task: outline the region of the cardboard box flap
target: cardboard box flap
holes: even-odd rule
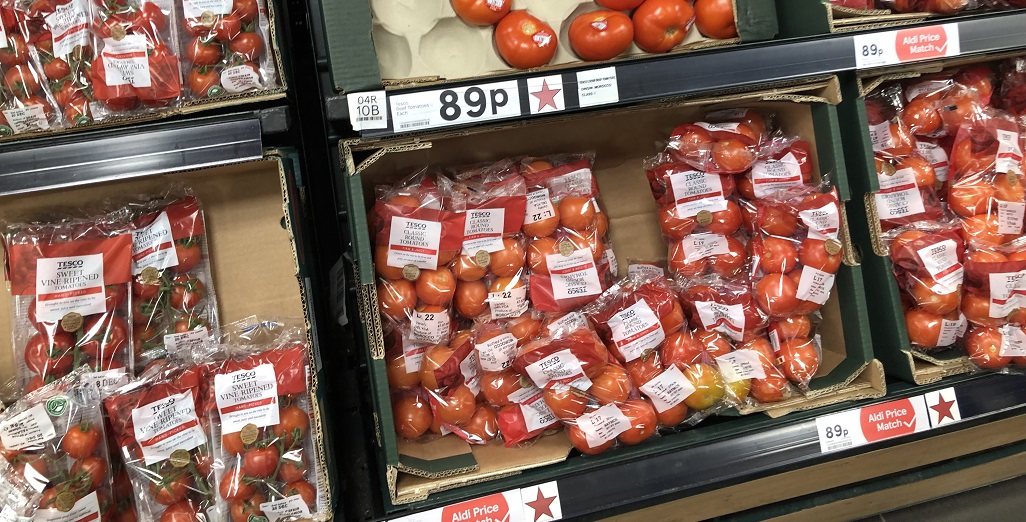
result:
[[[951,347],[926,351],[913,349],[911,353],[914,358],[936,365],[942,366],[953,364],[958,364],[969,360],[963,349]]]
[[[960,359],[954,359],[944,364],[936,364],[917,360],[909,353],[909,364],[914,368],[914,380],[916,384],[921,385],[933,383],[949,376],[964,374],[972,372],[978,369],[975,365],[971,363],[967,357]]]
[[[406,473],[427,478],[438,478],[478,470],[478,464],[471,449],[471,445],[454,435],[447,435],[428,442],[413,442],[402,439],[398,440],[399,456],[399,470]]]
[[[777,418],[792,412],[809,410],[828,405],[874,398],[880,398],[886,396],[886,379],[883,365],[880,361],[873,359],[867,363],[862,371],[846,386],[838,388],[831,393],[813,398],[810,397],[790,400],[761,410],[772,418]]]

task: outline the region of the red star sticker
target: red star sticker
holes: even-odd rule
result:
[[[938,393],[938,403],[929,407],[938,414],[938,424],[946,418],[951,418],[954,422],[955,418],[951,410],[955,403],[954,400],[949,401],[944,398],[942,394]]]
[[[541,90],[537,92],[532,92],[531,95],[537,98],[539,102],[539,105],[537,111],[539,112],[547,106],[550,106],[558,111],[558,108],[555,97],[562,89],[551,89],[547,84],[547,80],[543,80],[543,85]]]
[[[556,496],[551,497],[545,497],[540,488],[537,491],[537,496],[535,500],[524,503],[533,509],[535,513],[534,522],[538,521],[542,515],[547,515],[551,518],[554,518],[551,508],[551,504],[556,498]]]

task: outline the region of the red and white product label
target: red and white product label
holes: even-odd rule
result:
[[[485,371],[497,372],[504,370],[510,366],[515,358],[517,353],[517,340],[511,333],[504,333],[475,345],[481,367]]]
[[[557,300],[601,294],[601,282],[590,250],[576,250],[569,257],[558,254],[546,255],[554,298]]]
[[[747,379],[762,379],[767,377],[759,354],[756,350],[738,350],[715,358],[721,374],[727,383],[732,383]]]
[[[803,266],[802,271],[797,290],[797,297],[800,299],[813,302],[821,305],[825,304],[829,297],[835,278],[835,274],[824,272],[808,266]]]
[[[833,202],[829,202],[819,208],[803,210],[799,212],[799,217],[801,221],[808,229],[808,237],[812,239],[825,240],[837,240],[839,236],[840,219],[839,212],[839,205]]]
[[[925,268],[934,280],[946,290],[939,293],[947,294],[956,291],[963,280],[963,266],[958,260],[957,245],[954,240],[947,239],[920,249],[917,252]]]
[[[573,387],[583,391],[588,390],[592,385],[592,381],[585,375],[580,360],[568,349],[557,352],[526,367],[527,374],[539,388],[547,388]]]
[[[745,323],[744,306],[739,304],[731,305],[708,301],[698,301],[694,303],[704,329],[721,332],[736,341],[742,341]]]
[[[527,193],[527,200],[524,224],[530,224],[554,217],[555,211],[550,198],[550,193],[547,187]]]
[[[504,209],[481,209],[467,210],[466,215],[463,248],[464,253],[472,255],[482,250],[490,253],[500,251],[504,249],[502,238],[504,226]]]
[[[1023,158],[1023,154],[1018,133],[1010,131],[997,130],[998,147],[995,170],[999,173],[1006,173],[1023,174],[1021,164]]]
[[[478,359],[478,352],[472,350],[467,357],[462,360],[460,364],[460,369],[464,379],[464,383],[471,391],[475,396],[478,395],[481,389],[481,383]]]
[[[206,11],[215,15],[224,15],[232,13],[234,5],[233,0],[183,0],[183,10],[186,18],[201,18]]]
[[[269,522],[277,522],[284,519],[296,520],[303,519],[311,519],[311,514],[306,503],[299,494],[279,500],[261,503],[259,507]]]
[[[628,266],[628,276],[633,277],[665,277],[665,269],[654,265],[644,264],[632,264]]]
[[[710,233],[700,233],[698,234],[691,234],[684,238],[682,245],[685,255],[685,262],[690,263],[695,262],[712,256],[726,254],[730,252],[726,236]]]
[[[437,268],[441,232],[442,226],[440,222],[392,216],[386,265],[401,268],[411,264],[419,268],[433,270]]]
[[[550,335],[554,335],[557,331],[570,332],[580,328],[588,328],[588,323],[584,315],[579,312],[570,312],[554,321],[547,326]]]
[[[1001,328],[1001,344],[999,348],[998,355],[1002,357],[1026,357],[1026,334],[1021,327],[1013,325],[1006,325]]]
[[[56,436],[56,431],[46,411],[45,403],[40,403],[0,423],[0,441],[7,450],[17,450],[49,441]]]
[[[133,230],[132,235],[133,246],[132,251],[132,274],[136,275],[142,272],[146,267],[153,267],[160,270],[178,265],[177,251],[174,247],[174,241],[168,216],[166,212],[161,212],[150,225]]]
[[[215,374],[214,379],[215,398],[222,426],[222,433],[233,433],[241,431],[247,424],[253,424],[260,428],[279,424],[279,414],[277,382],[273,364],[262,364],[250,369],[224,374]]]
[[[589,168],[583,168],[552,179],[548,182],[550,187],[557,198],[569,195],[580,196],[592,196],[593,177],[592,172]]]
[[[131,34],[118,41],[113,38],[104,38],[104,48],[101,55],[106,77],[106,81],[109,86],[130,85],[141,88],[151,87],[151,78],[147,53],[147,45],[146,36]]]
[[[911,101],[923,94],[935,94],[953,85],[954,81],[949,79],[947,80],[930,80],[917,83],[907,88],[905,92],[906,101]]]
[[[85,316],[106,312],[104,285],[103,254],[91,254],[81,256],[46,258],[37,258],[36,273],[36,314],[39,321],[58,321],[72,311]]]
[[[545,428],[556,423],[558,419],[554,413],[547,405],[543,399],[542,391],[538,388],[530,387],[532,388],[523,388],[511,394],[507,397],[510,401],[519,405],[525,420],[526,427],[528,431],[533,431]]]
[[[1002,318],[1007,316],[1015,309],[1026,306],[1026,270],[1018,272],[994,273],[989,274],[990,292],[991,290],[989,313],[990,318]]]
[[[921,156],[929,162],[934,169],[935,175],[937,180],[942,182],[948,180],[949,158],[947,153],[940,145],[933,143],[920,140],[917,143],[917,149]]]
[[[527,298],[527,286],[514,288],[510,290],[489,293],[487,298],[491,312],[492,319],[512,318],[521,316],[528,310],[529,304]]]
[[[88,522],[101,520],[100,507],[97,492],[93,491],[77,501],[69,511],[63,512],[55,508],[45,508],[37,510],[31,520],[34,522]]]
[[[890,128],[891,123],[888,121],[875,125],[869,125],[869,133],[872,146],[874,151],[879,151],[891,148],[894,144],[894,139],[891,133]]]
[[[403,346],[403,351],[405,368],[407,373],[414,373],[419,372],[422,364],[422,360],[428,346],[435,343],[429,343],[417,342],[409,339],[404,336],[402,340]]]
[[[1024,217],[1026,213],[1026,203],[998,201],[998,232],[1001,234],[1019,234],[1023,233]]]
[[[627,363],[640,357],[647,350],[658,347],[666,337],[659,319],[644,300],[639,300],[637,303],[611,317],[608,322],[613,342],[623,356]]]
[[[45,107],[41,104],[35,104],[22,107],[16,107],[2,110],[2,112],[8,124],[15,134],[39,130],[48,130],[50,127],[46,116]]]
[[[448,311],[438,312],[425,312],[415,311],[411,319],[411,335],[414,340],[425,341],[434,344],[443,343],[448,337],[451,331],[451,319]]]
[[[239,93],[262,88],[258,72],[248,65],[239,65],[224,69],[221,74],[221,84],[227,93]]]
[[[631,422],[615,404],[607,404],[594,411],[581,415],[576,421],[579,429],[585,434],[586,442],[590,448],[595,448],[611,440],[631,428]]]
[[[960,311],[959,319],[955,320],[942,319],[942,323],[937,345],[940,346],[948,346],[954,344],[956,340],[964,335],[968,327],[968,322],[965,316]]]
[[[85,47],[91,45],[90,38],[88,6],[86,0],[73,0],[67,4],[54,4],[54,12],[46,16],[45,19],[53,38],[53,55],[58,58],[64,58],[73,53],[76,47]]]
[[[166,351],[171,355],[195,353],[196,349],[203,347],[210,337],[210,333],[205,327],[199,329],[190,331],[164,335],[163,341]]]
[[[735,122],[713,123],[698,121],[700,122],[695,122],[695,125],[708,131],[713,132],[729,132],[738,133],[738,129],[740,124]]]
[[[757,161],[752,167],[752,182],[754,192],[757,198],[763,198],[777,191],[802,185],[803,180],[800,165],[793,153],[789,153],[778,160],[765,160]]]
[[[693,217],[703,210],[714,212],[726,210],[728,201],[724,198],[721,176],[717,174],[709,174],[697,171],[686,171],[669,175],[670,183],[679,217]]]
[[[696,391],[692,383],[688,380],[677,366],[672,365],[666,370],[638,388],[648,397],[657,411],[661,413],[679,404]]]
[[[922,195],[915,182],[914,172],[910,169],[901,169],[891,176],[878,176],[880,191],[874,194],[878,214],[881,219],[894,219],[924,213],[925,209]]]
[[[184,393],[170,396],[132,410],[132,417],[134,424],[134,434],[141,447],[146,466],[165,460],[176,450],[183,449],[188,451],[205,444],[205,434],[199,425],[192,390]]]

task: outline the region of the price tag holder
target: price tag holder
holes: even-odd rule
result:
[[[546,522],[563,519],[558,487],[556,481],[544,483],[494,494],[398,518],[392,519],[392,522],[452,522],[457,521]]]
[[[516,80],[463,87],[458,87],[406,94],[389,97],[389,102],[394,132],[398,133],[470,123],[519,117],[522,113],[520,98],[520,88]]]
[[[353,93],[346,96],[349,112],[351,125],[355,131],[387,128],[387,93],[383,90],[376,91]]]
[[[856,63],[856,69],[862,69],[887,66],[933,59],[958,56],[960,52],[960,44],[958,23],[947,24],[865,34],[858,34],[853,37]]]
[[[816,423],[821,453],[830,453],[929,430],[936,427],[962,420],[958,407],[957,397],[953,388],[948,388],[918,396],[818,417]]]

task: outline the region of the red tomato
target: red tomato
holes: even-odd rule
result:
[[[750,391],[752,397],[760,403],[770,403],[779,402],[787,398],[790,394],[790,387],[789,382],[783,375],[768,375],[763,379],[752,379]]]
[[[252,448],[247,451],[243,458],[242,470],[245,475],[258,478],[267,478],[274,474],[280,457],[280,453],[276,446],[272,446]]]
[[[925,96],[919,96],[908,103],[901,113],[902,122],[910,129],[913,134],[920,136],[924,136],[932,134],[940,130],[943,123],[935,101]]]
[[[557,37],[555,31],[547,24],[523,10],[512,11],[500,20],[495,29],[494,34],[496,47],[500,55],[510,66],[520,69],[528,69],[542,66],[549,63],[554,56],[557,48]]]
[[[210,35],[215,38],[223,42],[228,42],[234,39],[240,35],[242,27],[242,21],[237,15],[233,14],[219,16],[219,18],[210,29]]]
[[[598,401],[602,405],[614,403],[622,403],[628,399],[633,388],[629,375],[626,370],[617,365],[609,364],[600,375],[593,379],[593,385],[589,388],[588,393]]]
[[[835,254],[830,254],[827,249],[827,241],[811,238],[806,238],[801,244],[798,261],[802,264],[827,273],[836,273],[841,264],[843,255],[837,243],[838,249]]]
[[[484,26],[494,25],[510,12],[512,5],[512,0],[451,0],[451,4],[457,16],[465,22],[473,25]]]
[[[44,74],[48,79],[55,80],[66,78],[71,74],[71,67],[63,58],[55,58],[43,64],[43,70]]]
[[[486,401],[495,406],[504,406],[512,403],[508,396],[519,391],[523,388],[520,376],[510,369],[499,372],[483,372],[481,378],[481,391]]]
[[[290,405],[280,409],[279,415],[279,423],[272,428],[275,436],[280,439],[284,440],[286,449],[290,448],[301,443],[309,428],[310,419],[309,414],[297,405]]]
[[[760,210],[758,217],[758,223],[761,230],[769,235],[783,237],[789,237],[793,236],[798,224],[798,217],[788,209],[780,205],[765,205]]]
[[[156,502],[165,505],[172,505],[185,499],[188,494],[195,486],[193,475],[186,470],[179,470],[181,471],[166,475],[160,477],[157,482],[150,483],[149,492]]]
[[[417,293],[413,283],[404,279],[387,281],[380,281],[377,286],[378,301],[380,312],[384,315],[395,320],[403,320],[412,313],[417,301]]]
[[[187,79],[187,84],[192,93],[197,96],[204,97],[211,97],[219,95],[223,90],[220,86],[220,74],[217,70],[212,68],[201,67],[190,70]]]
[[[416,282],[416,292],[421,301],[431,305],[446,306],[452,299],[456,290],[456,281],[452,273],[448,268],[443,267],[435,270],[421,270],[420,275]]]
[[[313,486],[308,481],[302,480],[304,481],[298,481],[287,484],[283,492],[286,497],[299,495],[308,506],[312,506],[315,504],[317,497],[317,493]]]
[[[660,353],[660,357],[666,366],[675,365],[680,369],[683,370],[690,365],[701,361],[704,356],[703,346],[689,332],[678,332],[667,336]]]
[[[663,368],[659,358],[657,352],[647,353],[636,359],[626,364],[626,368],[634,384],[640,387],[657,377],[663,372]]]
[[[773,316],[787,316],[798,307],[799,303],[797,296],[797,285],[789,276],[774,273],[763,277],[755,286],[755,298],[762,310]]]
[[[502,238],[503,249],[496,252],[491,253],[489,267],[494,274],[501,277],[512,277],[518,275],[525,263],[526,255],[524,250],[519,241],[513,238]]]
[[[107,314],[89,316],[83,323],[82,330],[82,336],[79,342],[80,350],[89,357],[110,359],[121,348],[127,344],[127,326],[124,320],[119,317]]]
[[[445,424],[462,425],[470,421],[476,410],[476,398],[471,390],[465,385],[461,385],[449,392],[449,396],[441,399],[432,401],[435,406],[435,412],[440,422]]]
[[[188,500],[176,503],[166,508],[160,518],[160,522],[197,522],[204,519],[200,519],[198,508],[194,506],[192,501]]]
[[[646,0],[595,0],[595,3],[605,8],[617,11],[625,11],[634,9],[641,5]]]
[[[264,513],[260,509],[261,504],[267,502],[266,496],[261,493],[255,493],[252,497],[243,501],[231,502],[230,511],[232,522],[247,522],[251,520],[259,520],[259,517],[264,517]]]
[[[248,24],[257,18],[259,14],[259,8],[257,0],[234,0],[233,12],[244,24]]]
[[[495,438],[498,434],[498,425],[496,413],[490,406],[485,405],[478,407],[470,421],[464,424],[461,428],[466,434],[470,436],[472,441],[476,443],[489,441]]]
[[[1012,358],[1001,356],[1000,351],[1002,343],[1002,334],[997,328],[975,327],[969,332],[966,347],[970,360],[979,367],[987,369],[998,369],[1008,365],[1012,362]]]
[[[429,405],[417,395],[407,395],[399,398],[393,402],[393,417],[397,433],[405,439],[414,439],[424,434],[431,425],[433,418]]]
[[[18,98],[24,99],[36,93],[40,88],[40,84],[38,79],[32,72],[28,65],[14,65],[7,70],[4,78],[5,84],[13,93]]]
[[[167,17],[158,4],[153,2],[146,2],[140,4],[137,11],[130,18],[130,26],[137,31],[147,35],[152,39],[157,39],[167,26]]]
[[[175,277],[171,280],[171,291],[169,301],[170,306],[175,309],[181,311],[189,311],[195,309],[202,301],[206,295],[206,291],[204,285],[198,278],[183,274]]]
[[[732,0],[696,0],[694,5],[695,17],[695,24],[701,34],[709,38],[720,39],[728,39],[737,37],[737,32],[733,4]]]
[[[185,55],[194,66],[211,66],[216,64],[222,60],[222,48],[221,44],[199,37],[192,39],[186,47]]]
[[[798,262],[798,253],[793,242],[787,239],[770,236],[761,239],[752,241],[753,254],[758,260],[758,267],[769,273],[787,273],[796,267]]]
[[[254,485],[243,479],[240,468],[235,468],[230,470],[224,475],[219,484],[219,493],[222,498],[230,502],[244,500],[253,496],[255,490]]]
[[[770,329],[776,331],[779,340],[784,340],[799,337],[808,337],[811,331],[811,321],[807,315],[796,315],[787,317],[774,322],[770,325]]]
[[[618,11],[601,10],[579,14],[571,23],[568,33],[570,44],[576,54],[584,60],[595,61],[608,60],[621,54],[629,48],[634,38],[633,24],[628,16]]]
[[[397,351],[386,355],[386,361],[387,379],[390,387],[397,389],[411,389],[420,385],[420,379],[417,372],[407,372],[406,359],[402,351]]]
[[[28,64],[29,53],[28,48],[24,39],[21,35],[16,34],[10,35],[9,33],[7,44],[5,48],[0,48],[0,65],[7,67],[24,64]]]
[[[222,444],[223,448],[228,454],[237,456],[242,455],[245,450],[244,444],[241,439],[241,432],[233,432],[235,433],[223,434],[222,437]]]
[[[647,400],[641,399],[632,399],[627,401],[619,407],[632,426],[618,436],[618,440],[622,443],[628,445],[634,445],[646,441],[654,435],[658,425],[657,413],[655,409]]]
[[[201,262],[202,254],[200,243],[200,239],[195,237],[181,239],[175,242],[175,247],[178,264],[174,269],[179,274],[190,272]]]
[[[654,53],[660,53],[667,52],[683,42],[695,19],[695,15],[691,5],[684,0],[647,0],[636,9],[632,17],[635,28],[634,40],[638,47],[647,52]]]
[[[80,423],[70,427],[67,432],[61,444],[62,448],[67,455],[76,459],[83,459],[92,455],[95,453],[101,441],[100,429],[96,426],[88,422],[80,422]]]
[[[615,438],[602,443],[595,447],[591,447],[588,442],[585,433],[575,424],[566,424],[566,431],[569,438],[575,449],[586,455],[597,455],[613,447],[615,443]]]
[[[909,340],[913,345],[925,348],[932,348],[938,346],[941,332],[942,322],[945,316],[936,314],[920,309],[910,309],[905,312],[904,316]]]
[[[38,375],[53,375],[62,376],[70,370],[73,363],[72,358],[69,352],[75,344],[74,335],[61,331],[54,333],[50,340],[47,335],[39,333],[34,334],[29,340],[25,348],[24,355],[27,368]]]
[[[254,32],[243,32],[229,42],[229,49],[233,52],[246,58],[246,60],[255,61],[261,56],[264,48],[264,44],[262,39],[258,33]]]
[[[818,353],[811,339],[803,338],[794,338],[780,342],[778,356],[781,361],[781,369],[786,377],[793,382],[801,384],[808,384],[818,370],[820,362]]]
[[[957,289],[949,290],[941,286],[931,279],[914,279],[908,291],[918,306],[929,313],[943,315],[958,309],[961,299],[961,294]]]
[[[717,141],[714,145],[712,151],[712,157],[715,164],[723,173],[732,174],[738,174],[750,168],[756,159],[756,150],[741,140],[728,138]],[[749,129],[745,125],[738,128],[740,129]]]
[[[287,457],[282,460],[278,475],[278,479],[283,482],[292,482],[304,479],[309,468],[306,460],[302,458],[297,461]]]

